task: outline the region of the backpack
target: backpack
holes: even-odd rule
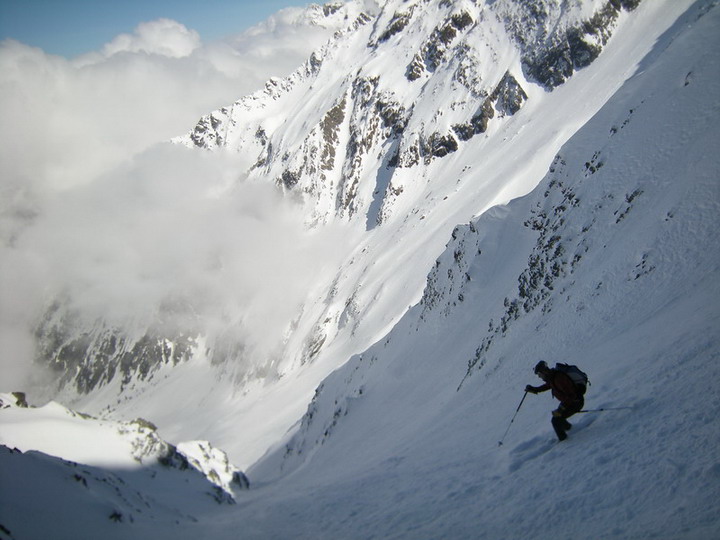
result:
[[[586,392],[587,387],[590,383],[587,374],[585,373],[576,366],[563,363],[556,363],[555,369],[566,374],[573,381],[580,396],[584,396]]]

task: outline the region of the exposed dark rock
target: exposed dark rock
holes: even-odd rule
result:
[[[410,146],[403,151],[402,152],[398,150],[395,155],[392,156],[388,162],[388,167],[401,167],[408,168],[417,165],[420,161],[420,151],[419,144],[416,140],[415,143]]]
[[[382,43],[387,41],[393,36],[401,32],[407,25],[411,19],[414,8],[414,6],[407,12],[402,13],[396,12],[385,30],[378,39],[378,43]]]
[[[119,523],[123,522],[123,515],[121,512],[115,511],[109,515],[109,519],[112,521]]]
[[[339,11],[342,7],[342,3],[327,3],[322,6],[324,16],[328,17],[329,16],[334,14]]]
[[[440,158],[458,150],[458,145],[457,140],[450,134],[444,135],[434,132],[421,147],[422,154],[425,158],[425,162],[428,163],[434,157]]]
[[[164,455],[160,456],[157,461],[163,466],[169,468],[173,468],[179,470],[186,470],[192,467],[191,466],[186,456],[179,452],[175,446],[166,443],[166,450]]]
[[[491,99],[486,99],[480,109],[478,113],[474,115],[468,123],[464,124],[457,124],[453,126],[453,130],[462,141],[466,141],[478,134],[486,132],[489,120],[493,118],[494,112]]]
[[[573,73],[572,61],[570,57],[569,46],[565,42],[564,44],[547,51],[536,59],[523,59],[523,68],[528,78],[537,82],[549,89],[552,89],[564,83]]]
[[[435,132],[425,138],[421,136],[412,144],[403,150],[392,155],[388,161],[388,167],[397,167],[410,168],[422,162],[428,165],[434,158],[441,158],[458,150],[458,140],[451,133],[443,134]]]
[[[502,116],[511,116],[518,112],[528,98],[526,93],[512,74],[507,71],[489,99],[494,102],[495,110]]]
[[[336,149],[339,141],[338,134],[340,126],[344,120],[345,116],[346,99],[345,98],[327,112],[320,124],[323,135],[324,142],[320,158],[321,164],[321,168],[325,170],[331,170],[335,164]]]
[[[351,93],[352,109],[349,126],[349,137],[346,149],[346,157],[343,168],[343,180],[338,190],[337,197],[337,207],[342,213],[346,212],[351,216],[357,211],[358,201],[356,200],[363,160],[365,156],[374,146],[384,133],[380,126],[382,122],[377,106],[379,77],[357,77],[353,82]]]
[[[502,116],[511,116],[519,110],[527,99],[527,95],[517,81],[508,71],[507,71],[491,95],[484,101],[479,111],[467,123],[453,125],[453,131],[461,141],[466,141],[478,134],[484,133],[487,129],[489,121],[494,117],[496,111]]]
[[[23,392],[12,392],[12,396],[15,398],[16,402],[16,406],[22,408],[28,408],[29,406],[26,399],[26,394]]]
[[[527,77],[541,84],[550,90],[564,83],[577,70],[588,66],[597,58],[612,34],[613,28],[622,9],[633,10],[638,6],[641,0],[610,0],[590,19],[568,29],[561,33],[549,36],[547,41],[548,45],[537,49],[529,48],[523,56],[523,68]],[[540,9],[529,12],[540,21],[548,15]]]
[[[453,15],[450,20],[452,26],[458,30],[463,30],[475,22],[471,15],[468,12],[464,11],[460,13]]]
[[[117,376],[121,376],[123,387],[134,378],[146,380],[163,364],[175,365],[188,359],[197,344],[197,332],[187,325],[184,330],[165,328],[159,323],[138,339],[132,339],[122,330],[106,326],[101,320],[91,324],[83,324],[78,316],[57,303],[49,309],[35,332],[37,344],[37,362],[46,363],[59,374],[59,387],[71,383],[81,393],[87,393],[111,381]]]
[[[295,171],[287,170],[282,173],[280,181],[285,188],[290,189],[294,187],[300,180],[300,174]]]
[[[244,473],[240,471],[236,471],[233,475],[232,484],[236,486],[241,489],[250,489],[250,482],[248,478]]]
[[[391,135],[398,135],[403,132],[407,124],[407,117],[406,110],[399,103],[388,98],[380,98],[376,103],[376,110],[382,122],[383,127],[388,129]]]
[[[322,65],[323,61],[321,56],[314,52],[310,55],[308,62],[310,69],[311,73],[317,73],[320,69]]]
[[[622,8],[628,11],[632,11],[638,7],[642,0],[610,0],[610,3],[618,9]]]
[[[217,146],[221,146],[224,142],[222,137],[217,130],[220,124],[219,120],[211,114],[202,117],[190,135],[190,137],[194,145],[201,148],[206,148],[214,145]]]
[[[435,28],[431,35],[416,54],[406,70],[406,78],[411,81],[417,80],[425,73],[432,73],[442,64],[445,59],[449,48],[460,32],[464,30],[474,22],[472,16],[466,12],[462,12],[451,17],[442,24]]]

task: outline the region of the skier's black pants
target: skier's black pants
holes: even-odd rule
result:
[[[568,404],[566,403],[561,403],[559,407],[552,413],[553,417],[551,422],[554,429],[559,440],[564,440],[567,436],[566,432],[571,426],[567,419],[581,410],[584,406],[584,399],[582,398],[577,401]]]

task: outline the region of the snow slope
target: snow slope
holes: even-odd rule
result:
[[[277,525],[262,517],[254,521],[258,535],[321,538],[715,538],[720,532],[720,493],[718,368],[720,315],[719,160],[717,155],[720,72],[714,49],[720,14],[715,4],[696,5],[663,36],[635,75],[561,150],[545,179],[532,193],[458,228],[431,276],[423,298],[384,339],[329,377],[322,385],[295,435],[249,472],[264,485],[255,492],[247,514],[292,516]],[[502,447],[497,444],[516,409],[526,383],[537,384],[530,368],[539,359],[579,363],[593,381],[586,399],[587,408],[629,407],[633,409],[579,414],[567,442],[556,443],[549,422],[553,402],[545,395],[527,397]]]
[[[167,440],[205,439],[224,449],[241,469],[251,465],[297,421],[324,376],[382,338],[422,296],[426,276],[455,226],[532,189],[540,181],[561,145],[634,73],[659,36],[687,7],[687,2],[645,2],[632,12],[621,11],[600,56],[551,92],[523,77],[522,52],[496,15],[522,22],[523,11],[510,1],[494,4],[418,2],[405,29],[383,42],[384,31],[406,7],[402,2],[386,2],[373,21],[364,12],[288,79],[270,81],[266,89],[204,117],[190,136],[195,144],[258,156],[249,172],[249,182],[279,181],[288,197],[304,200],[310,221],[317,224],[311,234],[330,229],[340,238],[334,247],[339,264],[316,264],[313,281],[276,354],[268,355],[237,339],[238,327],[257,316],[252,312],[231,314],[226,344],[216,336],[196,337],[185,331],[180,339],[159,341],[173,343],[171,362],[156,369],[137,356],[139,375],[130,373],[84,395],[75,396],[71,387],[55,398],[96,414],[110,405],[118,417],[151,417]],[[509,72],[528,94],[523,106],[511,115],[498,105],[485,131],[458,143],[458,149],[445,155],[431,141],[443,141],[456,122],[470,121],[499,86]],[[99,361],[113,342],[103,333],[93,334],[102,323],[67,341],[50,358],[67,358],[89,342],[99,344],[76,366],[68,362],[67,371],[83,374],[106,367]],[[438,46],[437,37],[451,24],[461,28],[435,69],[423,68],[416,80],[405,69],[419,51]],[[542,23],[548,34],[577,21],[586,11],[601,8],[602,2],[579,4],[566,13],[560,5],[542,0],[538,4],[555,18]],[[528,49],[535,47],[539,36],[522,35]],[[470,13],[476,24],[453,22],[464,13]],[[50,325],[45,331],[50,339],[66,329]],[[346,100],[342,123],[332,112]],[[176,410],[189,410],[191,417],[178,421]],[[325,151],[336,158],[323,169]],[[474,72],[481,83],[464,81]],[[388,166],[396,154],[400,166]]]
[[[357,305],[368,326],[356,326],[356,341],[337,338],[316,361],[268,386],[249,387],[242,401],[191,362],[161,376],[170,383],[123,406],[126,413],[144,409],[155,423],[157,412],[168,431],[200,433],[249,464],[252,489],[236,494],[237,505],[202,507],[192,513],[196,523],[177,529],[153,520],[117,523],[104,517],[85,530],[87,536],[154,538],[371,538],[716,538],[720,532],[720,493],[718,363],[720,249],[717,241],[720,163],[717,153],[720,73],[716,52],[720,9],[714,1],[698,1],[678,19],[665,14],[668,30],[653,36],[651,18],[631,19],[594,64],[539,100],[554,107],[524,108],[502,127],[503,137],[488,143],[473,139],[464,149],[426,169],[429,176],[446,182],[429,186],[402,226],[373,228],[356,253],[364,286]],[[556,444],[548,419],[554,404],[548,395],[527,396],[501,447],[499,443],[528,383],[537,384],[530,368],[540,359],[578,363],[593,381],[585,401],[588,408],[633,407],[578,415],[568,441]],[[68,492],[69,471],[34,454],[5,454],[0,463],[21,467],[37,491],[46,477],[60,493]],[[482,198],[482,178],[517,178],[516,186]],[[323,380],[301,421],[278,442],[311,388]],[[168,412],[159,402],[180,387],[186,408]],[[480,153],[487,146],[524,158],[518,164]],[[22,526],[1,509],[0,522],[19,539]],[[599,86],[607,93],[591,104],[577,93]],[[214,388],[216,403],[189,391],[193,386]],[[630,61],[622,40],[636,46],[637,61]],[[55,530],[78,532],[68,516]],[[263,459],[255,459],[271,439],[277,443]],[[17,507],[34,508],[30,491]],[[624,69],[611,85],[602,76]],[[325,377],[365,343],[362,352]],[[101,393],[88,399],[98,405],[109,401]],[[398,311],[375,306],[379,298]],[[629,41],[640,30],[645,32],[640,42]],[[543,178],[529,194],[533,176]],[[551,143],[536,154],[539,140]],[[3,487],[2,502],[12,498]]]

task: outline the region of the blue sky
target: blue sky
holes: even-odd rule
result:
[[[312,0],[0,0],[0,39],[13,38],[25,44],[42,48],[45,52],[70,57],[96,50],[121,33],[131,33],[140,22],[151,21],[162,17],[175,20],[198,32],[204,42],[239,33],[286,6],[306,6]]]

